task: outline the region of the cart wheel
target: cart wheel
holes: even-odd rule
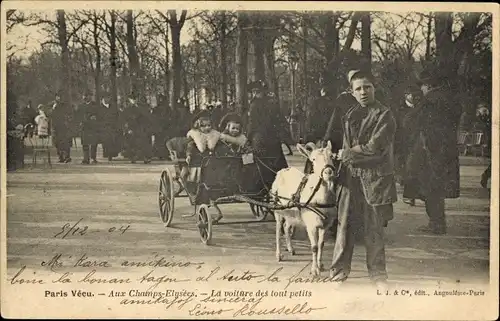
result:
[[[270,211],[268,208],[253,204],[249,204],[252,212],[257,221],[261,221],[265,220]]]
[[[159,191],[159,211],[160,217],[165,227],[169,226],[172,220],[174,211],[174,199],[175,201],[173,186],[173,180],[171,172],[168,168],[162,171],[160,180]]]
[[[212,222],[211,217],[208,212],[208,206],[205,204],[203,204],[199,206],[197,213],[197,225],[201,238],[201,240],[204,244],[209,245],[211,240],[212,234]]]

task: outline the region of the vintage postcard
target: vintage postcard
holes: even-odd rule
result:
[[[498,243],[499,5],[476,3],[252,1],[2,1],[1,9],[1,303],[3,318],[336,319],[494,320],[498,318]]]

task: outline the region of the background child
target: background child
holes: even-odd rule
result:
[[[222,119],[219,128],[223,131],[221,135],[221,140],[222,144],[219,144],[220,148],[217,153],[222,155],[231,156],[239,154],[244,150],[246,145],[248,141],[247,137],[242,133],[242,120],[240,116],[236,113],[227,113]]]

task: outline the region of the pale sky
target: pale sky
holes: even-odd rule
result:
[[[15,43],[19,51],[15,55],[25,58],[30,55],[31,52],[40,49],[40,45],[43,41],[47,41],[45,35],[40,26],[36,26],[26,27],[18,24],[7,36],[7,43],[10,44]],[[189,42],[192,38],[189,31],[190,25],[194,23],[195,19],[189,20],[181,31],[181,44]],[[382,21],[375,19],[372,24],[372,34],[384,32],[382,24]],[[356,50],[360,50],[361,46],[359,40],[356,39],[351,47]],[[55,19],[55,11],[45,11],[48,18]],[[422,43],[416,53],[417,57],[425,51],[425,48]],[[404,28],[404,25],[400,25],[397,30],[397,32],[402,32]],[[391,19],[399,19],[395,16],[389,14]],[[377,50],[376,46],[372,43],[372,50]],[[419,31],[418,36],[422,37]]]

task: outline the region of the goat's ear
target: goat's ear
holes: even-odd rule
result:
[[[332,150],[332,145],[330,140],[328,140],[326,148],[329,150],[330,150],[331,153]]]
[[[310,150],[305,146],[301,144],[297,144],[296,146],[298,151],[304,156],[307,158],[309,158],[311,151],[312,150]]]

